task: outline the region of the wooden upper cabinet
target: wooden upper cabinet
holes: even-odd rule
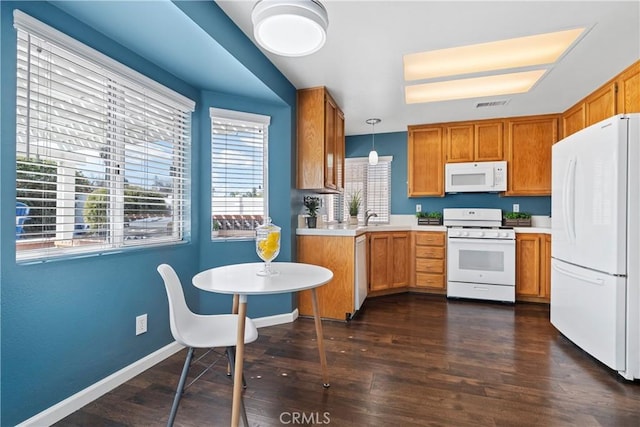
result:
[[[525,196],[541,195],[551,195],[551,146],[558,141],[558,115],[545,115],[509,119],[505,122],[507,127],[508,187],[506,194],[512,196],[518,195]]]
[[[443,128],[439,126],[410,126],[408,129],[408,193],[409,197],[436,196],[444,197],[444,151]]]
[[[584,103],[580,103],[563,113],[561,117],[562,123],[562,137],[564,138],[584,128],[586,120],[585,113],[585,107]]]
[[[503,147],[503,122],[501,121],[487,121],[458,123],[446,126],[446,162],[454,163],[458,162],[491,161],[498,161],[504,159]]]
[[[335,133],[336,124],[337,106],[330,96],[325,96],[325,161],[324,188],[332,189],[336,189],[336,170],[335,166],[336,142],[336,131]]]
[[[344,163],[345,165],[345,134],[344,115],[338,108],[336,115],[336,137],[335,164],[336,189],[341,192],[344,190],[345,170]]]
[[[616,79],[617,89],[617,113],[640,113],[640,61],[638,61],[621,73]]]
[[[613,116],[616,114],[616,83],[610,83],[589,95],[585,100],[585,105],[586,127]]]
[[[474,161],[499,161],[504,160],[504,145],[503,141],[504,129],[503,121],[487,121],[474,124],[474,138],[475,142],[474,153]]]
[[[562,115],[562,137],[564,138],[584,128],[618,114],[636,113],[640,111],[640,59],[612,79],[567,110]]]
[[[316,88],[304,89],[297,91],[297,172],[296,181],[298,189],[326,190],[339,191],[343,188],[344,162],[344,115],[324,86]]]
[[[446,128],[446,147],[447,153],[446,158],[446,162],[466,162],[474,160],[474,128],[473,124],[460,124],[462,125],[448,126]]]

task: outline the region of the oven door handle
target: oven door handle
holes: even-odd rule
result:
[[[465,244],[471,244],[475,245],[479,244],[488,245],[515,245],[515,239],[501,239],[479,238],[448,238],[448,243],[450,246],[454,245]]]

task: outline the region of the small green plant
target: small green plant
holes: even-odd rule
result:
[[[212,230],[215,231],[219,231],[220,229],[220,223],[216,220],[214,220],[212,226]]]
[[[506,212],[504,216],[505,219],[527,219],[531,218],[531,214],[530,214],[526,212]]]
[[[320,200],[318,197],[312,196],[304,196],[303,201],[304,206],[307,210],[308,215],[311,217],[315,217],[317,216],[317,212],[320,205]]]
[[[429,212],[426,211],[422,212],[417,212],[416,215],[417,218],[424,218],[441,219],[442,217],[442,213],[437,211]]]
[[[359,212],[362,200],[360,190],[358,190],[358,191],[352,194],[350,199],[349,202],[349,215],[352,216],[357,216]]]

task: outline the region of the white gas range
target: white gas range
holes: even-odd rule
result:
[[[515,302],[515,230],[502,227],[502,211],[498,209],[451,208],[443,210],[443,224],[448,227],[447,238],[447,296],[451,298],[467,298],[511,302]]]

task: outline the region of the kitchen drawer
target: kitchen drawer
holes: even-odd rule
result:
[[[437,246],[444,246],[445,242],[445,232],[435,232],[431,233],[417,232],[416,235],[416,245]]]
[[[435,273],[443,274],[445,271],[445,263],[443,259],[416,259],[416,272]]]
[[[443,274],[436,274],[422,273],[418,272],[416,275],[416,287],[425,287],[445,289],[445,279]]]
[[[419,258],[443,259],[445,254],[445,247],[427,246],[416,246],[416,257]]]
[[[515,302],[515,287],[513,286],[492,285],[455,282],[448,282],[447,289],[447,297],[477,299],[498,301]]]

